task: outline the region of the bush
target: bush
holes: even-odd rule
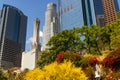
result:
[[[46,66],[42,69],[37,68],[27,73],[24,78],[26,80],[87,80],[87,78],[85,74],[81,69],[82,68],[78,68],[73,65],[70,61],[68,62],[64,61],[64,63],[59,63],[55,62],[50,64]]]
[[[58,63],[60,63],[64,61],[65,60],[67,60],[70,61],[68,60],[72,61],[75,66],[79,67],[80,66],[80,62],[81,58],[80,54],[72,51],[68,51],[64,52],[63,51],[58,54],[56,59]]]
[[[109,67],[115,70],[120,70],[119,65],[120,67],[120,48],[117,49],[112,51],[103,59],[102,63],[104,67]]]

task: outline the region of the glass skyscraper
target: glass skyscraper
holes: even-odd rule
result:
[[[104,14],[103,6],[102,1],[102,0],[93,0],[94,4],[95,11],[95,15],[100,15]]]
[[[21,63],[21,59],[22,51],[26,50],[25,49],[26,36],[27,22],[27,16],[26,16],[18,9],[12,6],[8,5],[3,5],[3,7],[1,11],[0,18],[0,67],[4,67],[2,68],[7,69],[13,67],[20,67]]]
[[[94,9],[93,0],[59,0],[58,5],[59,9],[58,7],[59,12],[57,13],[59,13],[60,23],[60,30],[71,29],[75,28],[76,27],[80,27],[84,25],[89,26],[93,24],[96,24],[95,14]]]

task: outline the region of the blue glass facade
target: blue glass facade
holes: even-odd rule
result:
[[[93,0],[59,0],[59,9],[60,23],[60,30],[71,29],[72,29],[76,27],[80,27],[84,25],[90,26],[92,24],[96,24],[95,14],[94,11]]]
[[[93,0],[94,3],[95,15],[100,15],[104,14],[103,6],[102,1],[103,0]]]
[[[118,0],[114,0],[115,7],[116,11],[120,11],[119,7],[120,3],[118,3]]]

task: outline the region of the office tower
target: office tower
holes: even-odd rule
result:
[[[2,67],[4,69],[8,69],[14,67],[20,67],[21,65],[21,61],[22,51],[26,50],[25,49],[26,34],[27,22],[27,16],[26,16],[18,9],[12,6],[8,5],[3,5],[3,7],[1,11],[0,18],[1,18],[0,25],[0,67]]]
[[[1,22],[1,15],[0,17],[0,24]],[[1,9],[0,11],[0,16],[1,14]]]
[[[60,30],[71,29],[75,28],[76,27],[82,27],[84,25],[91,26],[89,25],[96,24],[95,14],[94,9],[93,0],[59,0],[58,4],[59,6],[58,10],[59,9],[60,25]]]
[[[104,12],[102,0],[93,0],[94,3],[95,15],[100,15],[104,14]],[[114,0],[114,4],[116,12],[117,11],[119,11],[119,7],[118,0]]]
[[[98,15],[103,15],[104,13],[103,7],[102,0],[93,0],[94,4],[95,13],[96,17]]]
[[[114,0],[115,10],[118,12],[120,9],[119,10],[119,5],[118,0]]]
[[[105,24],[108,24],[117,20],[116,10],[115,9],[114,0],[102,0],[104,12],[105,18]]]
[[[31,50],[27,52],[23,52],[22,55],[22,61],[21,66],[21,70],[23,70],[27,68],[31,70],[35,68],[36,66],[37,68],[37,61],[39,57],[40,48],[41,48],[39,41],[39,29],[40,21],[37,17],[34,21],[34,27],[33,36],[33,40],[31,46]]]
[[[0,9],[0,13],[1,15],[1,11]]]
[[[97,25],[102,27],[103,26],[105,25],[105,19],[104,15],[97,15],[96,18]]]
[[[46,45],[50,38],[56,34],[56,32],[57,34],[59,30],[58,21],[56,9],[56,4],[52,3],[49,3],[47,6],[45,17],[45,24],[43,28],[43,49],[48,48]]]
[[[94,8],[95,12],[96,20],[98,26],[104,26],[105,25],[104,12],[103,7],[102,0],[93,0],[94,4]]]

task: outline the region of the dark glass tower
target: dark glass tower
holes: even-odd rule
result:
[[[104,14],[103,6],[102,1],[103,0],[93,0],[94,3],[95,15],[100,15]]]
[[[115,8],[117,12],[120,10],[119,7],[118,0],[114,0]]]
[[[26,16],[18,9],[12,6],[8,5],[3,5],[3,7],[1,11],[0,18],[0,66],[4,68],[5,69],[7,69],[13,67],[20,67],[21,65],[21,59],[22,51],[26,50],[25,49],[26,34],[27,22],[27,16]]]

